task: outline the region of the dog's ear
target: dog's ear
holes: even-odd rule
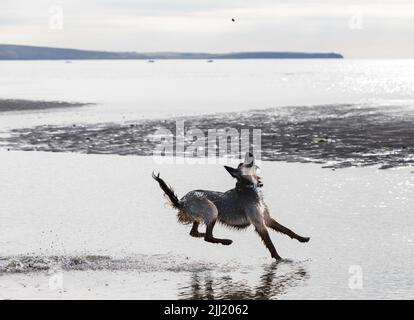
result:
[[[239,170],[237,169],[232,168],[228,166],[224,166],[224,168],[228,171],[231,176],[237,179],[239,176]]]

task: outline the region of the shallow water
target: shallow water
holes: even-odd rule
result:
[[[232,262],[220,263],[197,261],[188,257],[169,254],[159,254],[157,255],[137,255],[129,257],[117,258],[106,256],[34,256],[30,255],[4,258],[0,259],[0,273],[7,281],[18,278],[20,282],[37,280],[49,277],[49,280],[59,275],[63,278],[74,277],[84,278],[87,274],[88,279],[84,285],[97,294],[96,298],[104,296],[112,298],[129,297],[147,299],[151,296],[157,297],[153,287],[145,289],[140,282],[141,291],[137,294],[126,285],[123,292],[119,287],[120,283],[112,283],[111,287],[117,292],[98,292],[91,284],[90,278],[95,278],[107,283],[115,277],[122,277],[123,282],[130,281],[130,277],[135,277],[138,282],[146,277],[153,277],[152,287],[159,282],[164,283],[163,291],[157,298],[167,294],[169,298],[186,299],[276,299],[282,296],[293,287],[303,285],[309,277],[304,262],[286,261],[265,263],[260,266],[249,265]],[[47,296],[52,297],[59,292],[62,298],[75,294],[79,294],[79,288],[73,288],[73,279],[70,284],[65,280],[65,286],[56,290],[45,290]],[[260,272],[252,282],[248,275],[252,273]],[[32,298],[45,297],[42,293],[34,294]],[[43,287],[49,282],[44,280]]]
[[[413,298],[414,271],[414,221],[411,213],[414,207],[414,176],[408,168],[380,170],[374,167],[337,170],[322,170],[319,165],[276,162],[261,162],[265,198],[275,218],[301,235],[311,237],[311,242],[303,244],[273,232],[271,236],[279,253],[285,259],[280,263],[274,262],[260,240],[251,228],[241,232],[227,229],[220,225],[215,228],[215,235],[235,240],[231,246],[214,245],[189,236],[189,226],[178,225],[173,209],[167,206],[160,190],[151,178],[151,171],[156,168],[181,197],[190,189],[203,188],[222,191],[231,188],[234,182],[221,165],[157,165],[152,157],[36,153],[32,152],[1,152],[0,185],[2,192],[0,234],[0,298],[166,298],[239,298],[288,299]],[[362,287],[353,288],[352,281],[355,270],[362,270]],[[62,273],[62,287],[50,287],[50,280]]]

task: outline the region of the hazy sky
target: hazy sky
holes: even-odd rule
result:
[[[219,52],[242,51],[298,51],[339,52],[350,58],[414,58],[414,0],[381,1],[369,0],[352,2],[343,0],[317,1],[295,0],[286,1],[268,0],[59,0],[55,1],[39,0],[0,0],[0,43],[36,45],[104,50],[129,51],[198,51]]]

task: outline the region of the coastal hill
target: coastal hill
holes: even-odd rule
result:
[[[123,52],[95,51],[60,48],[30,46],[18,45],[8,45],[0,44],[0,60],[74,60],[119,59],[342,59],[343,55],[336,53],[316,53],[294,52],[245,52],[223,53],[199,53],[177,52],[155,52],[151,53]]]

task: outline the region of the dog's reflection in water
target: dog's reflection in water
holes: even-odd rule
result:
[[[290,288],[303,285],[309,277],[308,273],[302,263],[287,263],[289,268],[282,268],[285,270],[280,270],[283,263],[279,262],[275,262],[263,266],[263,273],[258,279],[256,284],[250,285],[244,280],[234,280],[231,276],[225,275],[212,275],[211,272],[194,272],[191,277],[190,284],[180,289],[178,296],[179,299],[194,299],[199,300],[206,299],[210,300],[217,299],[276,299],[287,292]]]

